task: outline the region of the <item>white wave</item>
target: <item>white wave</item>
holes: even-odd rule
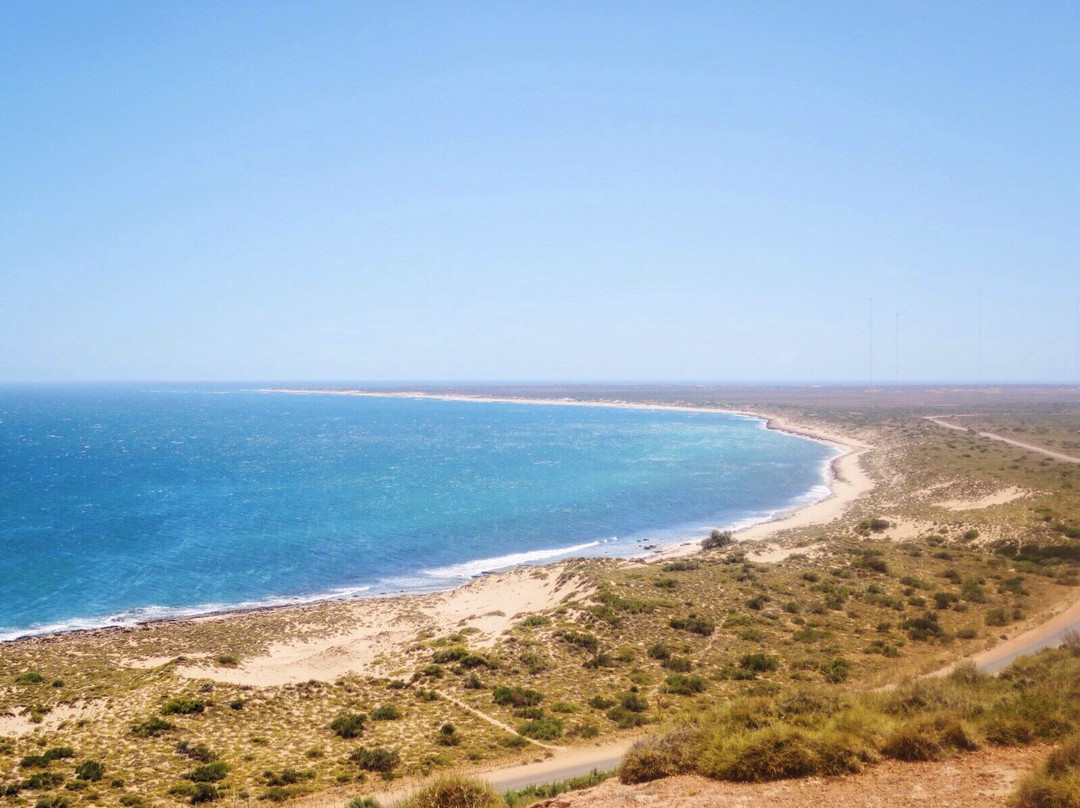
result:
[[[549,560],[570,555],[617,540],[617,536],[606,540],[599,540],[561,548],[530,551],[476,560],[438,568],[420,570],[423,574],[436,578],[465,579],[487,572],[535,562]]]
[[[323,601],[352,599],[370,590],[369,585],[333,589],[327,592],[300,596],[271,596],[263,599],[228,603],[208,603],[182,607],[158,605],[139,607],[96,618],[78,618],[46,624],[41,624],[19,629],[12,629],[0,626],[0,643],[26,637],[105,628],[128,627],[148,622],[189,618],[211,614],[245,611],[291,605],[301,605]]]

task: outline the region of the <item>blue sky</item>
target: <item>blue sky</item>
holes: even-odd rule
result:
[[[900,379],[1077,381],[1077,301],[1080,294],[1080,6],[1075,2],[488,3],[42,2],[8,0],[0,12],[0,380],[259,379],[866,380],[868,300],[874,298],[874,378],[896,378],[895,322],[900,313]],[[978,362],[979,289],[983,315],[982,366]]]

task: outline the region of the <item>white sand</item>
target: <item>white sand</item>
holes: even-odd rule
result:
[[[418,633],[426,630],[438,635],[473,628],[468,644],[476,649],[490,647],[513,623],[529,614],[551,609],[566,599],[588,594],[584,580],[565,572],[559,564],[547,567],[522,567],[502,573],[483,576],[451,591],[355,601],[349,604],[350,615],[340,634],[314,639],[296,638],[273,645],[265,655],[246,660],[236,668],[189,665],[176,668],[180,675],[255,686],[273,686],[312,680],[331,682],[346,673],[388,675],[394,670],[394,653],[413,643]]]
[[[1030,495],[1031,493],[1014,486],[1005,488],[986,496],[977,499],[961,500],[949,500],[938,503],[939,506],[951,511],[962,511],[977,510],[1008,503]]]

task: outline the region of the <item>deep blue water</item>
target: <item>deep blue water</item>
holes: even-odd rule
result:
[[[0,639],[36,631],[115,623],[249,604],[448,586],[484,570],[571,554],[634,555],[648,542],[666,543],[722,527],[766,518],[785,507],[825,495],[823,473],[836,450],[824,444],[764,429],[760,420],[718,413],[603,407],[274,393],[223,387],[194,389],[114,387],[0,387]]]

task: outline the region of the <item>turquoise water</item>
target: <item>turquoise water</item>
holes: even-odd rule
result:
[[[447,587],[487,570],[570,555],[632,555],[709,530],[767,519],[782,509],[825,496],[824,477],[834,447],[762,428],[762,421],[730,414],[634,408],[275,393],[224,387],[0,387],[0,638],[246,606]]]

